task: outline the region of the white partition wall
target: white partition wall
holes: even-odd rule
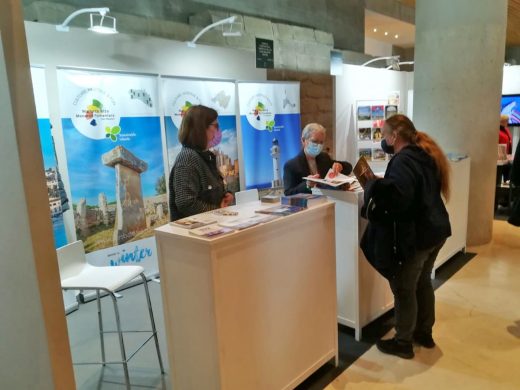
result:
[[[357,149],[356,106],[358,101],[387,101],[390,95],[398,93],[399,99],[399,111],[407,114],[409,92],[413,87],[413,73],[396,71],[351,65],[344,65],[343,74],[335,77],[335,94],[336,126],[335,149],[337,159],[352,162],[357,161]],[[377,170],[381,170],[387,163],[372,166]]]

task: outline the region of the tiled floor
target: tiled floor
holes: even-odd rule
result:
[[[512,226],[503,221],[495,221],[493,242],[487,245],[467,249],[478,255],[436,291],[437,321],[434,330],[434,337],[438,345],[433,351],[416,347],[416,357],[412,360],[406,360],[382,354],[374,346],[329,385],[326,390],[359,389],[520,389],[520,229]]]
[[[432,350],[415,348],[416,356],[413,360],[405,360],[380,353],[372,344],[382,332],[389,328],[389,316],[376,323],[377,329],[365,328],[363,343],[356,343],[348,331],[343,330],[339,340],[345,352],[343,356],[347,369],[333,380],[339,371],[325,367],[300,389],[321,389],[332,380],[326,390],[360,389],[520,389],[520,228],[516,228],[503,221],[495,221],[493,242],[485,246],[468,248],[468,252],[474,252],[478,255],[462,267],[459,271],[436,290],[437,304],[437,321],[433,334],[439,346]],[[67,316],[73,356],[75,360],[95,359],[99,357],[96,305],[92,302],[81,306],[79,310]],[[130,361],[130,375],[132,388],[171,389],[169,375],[160,376],[153,343],[149,343]],[[77,389],[123,389],[123,372],[119,366],[108,366],[103,370],[97,366],[75,366]],[[146,326],[148,321],[142,285],[123,291],[123,298],[119,300],[122,319],[129,329]],[[165,340],[159,284],[151,282],[150,287],[162,349],[164,365],[168,371],[168,359]],[[107,344],[107,350],[119,351],[115,338]],[[110,313],[110,300],[103,299],[104,308]],[[106,315],[106,329],[114,319]],[[129,338],[129,350],[135,343]]]

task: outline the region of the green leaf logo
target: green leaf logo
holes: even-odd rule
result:
[[[95,99],[93,99],[92,104],[94,106],[100,109],[104,108],[103,107],[103,104],[99,101]]]
[[[270,132],[272,132],[274,128],[275,122],[276,121],[272,120],[270,121],[266,121],[266,129]]]
[[[117,140],[117,136],[121,131],[121,130],[120,126],[115,126],[111,127],[107,126],[106,128],[105,126],[106,138],[110,138],[113,142],[116,142]]]

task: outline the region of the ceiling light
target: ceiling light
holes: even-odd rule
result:
[[[377,32],[378,31],[376,27],[375,29],[374,27],[373,32]]]
[[[228,24],[230,25],[228,31],[223,30],[222,32],[223,36],[241,36],[241,31],[232,31],[233,25],[241,23],[235,23],[236,16],[232,16],[228,18],[223,19],[205,27],[194,37],[192,41],[187,42],[187,46],[192,48],[196,48],[196,41],[205,33],[211,29],[218,26]]]
[[[395,39],[399,38],[399,36],[400,35],[396,34],[394,36]]]
[[[386,37],[388,34],[388,32],[385,31],[384,34]]]
[[[69,15],[62,24],[56,26],[56,30],[62,32],[68,32],[69,28],[68,24],[78,15],[86,13],[90,13],[90,26],[88,30],[100,33],[109,34],[114,34],[118,32],[116,29],[116,18],[109,16],[105,15],[110,11],[109,8],[103,7],[101,8],[86,8],[78,10]],[[100,23],[96,23],[98,19]],[[105,23],[106,20],[109,23]]]

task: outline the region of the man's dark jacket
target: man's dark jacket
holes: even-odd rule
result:
[[[303,149],[296,157],[286,162],[284,166],[284,174],[283,178],[284,182],[284,190],[285,195],[291,195],[299,193],[309,193],[313,192],[306,186],[306,181],[301,178],[311,175],[310,171],[305,153],[304,153]],[[320,178],[324,178],[326,174],[335,162],[342,164],[343,168],[341,173],[347,175],[351,173],[352,169],[352,165],[349,162],[333,161],[327,153],[322,152],[315,158],[317,167]]]
[[[366,186],[364,196],[365,203],[361,214],[370,221],[362,238],[361,247],[368,261],[386,278],[391,279],[395,276],[403,262],[413,260],[416,250],[428,249],[440,244],[451,235],[449,217],[440,194],[441,190],[439,174],[434,161],[424,150],[415,145],[408,145],[390,159],[384,178],[369,181]]]

